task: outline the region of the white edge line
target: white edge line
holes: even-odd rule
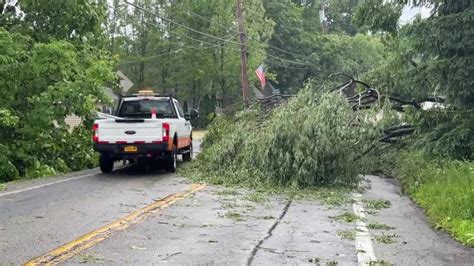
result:
[[[367,227],[364,221],[363,221],[365,217],[364,210],[361,199],[362,199],[362,195],[358,193],[354,193],[353,196],[354,200],[353,207],[354,214],[360,217],[356,222],[356,235],[355,239],[357,256],[358,260],[358,265],[368,265],[372,261],[377,261],[375,254],[372,243],[371,236]]]
[[[90,174],[89,174],[73,177],[66,179],[60,180],[53,182],[39,185],[23,189],[13,191],[0,194],[0,197],[16,194],[32,190],[49,186],[57,184],[74,180],[91,176],[98,174],[96,173],[92,173]]]

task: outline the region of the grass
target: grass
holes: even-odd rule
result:
[[[389,230],[394,229],[394,227],[388,226],[389,225],[373,222],[375,223],[370,223],[368,224],[368,228],[374,230]]]
[[[356,221],[361,219],[362,218],[357,215],[353,214],[353,213],[346,212],[343,214],[339,215],[335,217],[334,218],[339,221],[344,221],[348,223],[352,223]]]
[[[379,199],[377,200],[369,200],[365,199],[363,200],[366,209],[375,210],[379,210],[388,208],[391,206],[391,202],[388,200]]]
[[[356,232],[352,230],[342,230],[344,231],[339,231],[338,230],[337,235],[342,238],[340,239],[355,240]]]
[[[396,242],[395,238],[399,236],[395,234],[392,234],[388,235],[381,233],[383,234],[379,236],[375,236],[375,240],[379,243],[388,244],[392,244]]]
[[[79,259],[79,263],[84,264],[94,264],[99,262],[103,260],[102,259],[98,257],[94,254],[80,254],[78,255]]]
[[[221,208],[224,209],[234,209],[240,207],[240,205],[239,205],[234,201],[230,201],[226,202],[222,202],[221,204]]]
[[[215,192],[216,195],[223,196],[233,196],[241,194],[234,188],[226,188],[226,189],[219,191]]]
[[[409,193],[413,200],[419,204],[425,210],[428,217],[435,228],[444,230],[450,233],[453,237],[467,246],[474,247],[474,163],[470,162],[439,160],[430,159],[419,153],[404,154],[398,174],[405,191]]]
[[[253,202],[258,203],[268,202],[269,200],[268,195],[265,194],[267,193],[257,191],[253,191],[243,197],[245,200]]]
[[[321,187],[317,188],[309,188],[300,190],[292,189],[288,189],[287,192],[290,195],[296,200],[319,200],[325,204],[325,205],[330,206],[336,207],[341,206],[350,202],[350,199],[348,195],[349,190],[344,188],[334,188]]]
[[[4,184],[0,183],[0,191],[7,189],[6,188],[6,184]]]
[[[229,211],[225,213],[224,217],[229,218],[227,219],[231,219],[235,221],[244,221],[244,220],[241,214],[237,212],[233,211]]]

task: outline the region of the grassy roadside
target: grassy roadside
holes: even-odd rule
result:
[[[420,153],[404,153],[399,163],[399,167],[396,172],[404,188],[412,198],[416,202],[425,210],[428,217],[435,228],[444,230],[450,233],[453,237],[467,246],[474,247],[474,163],[470,162],[452,161],[429,158]]]

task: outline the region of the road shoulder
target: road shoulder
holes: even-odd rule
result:
[[[463,246],[452,238],[447,234],[443,232],[435,230],[430,226],[422,209],[410,200],[410,198],[402,193],[400,187],[395,180],[382,178],[374,176],[368,176],[369,187],[363,195],[365,199],[369,202],[375,203],[385,201],[389,201],[389,207],[379,209],[375,208],[369,209],[369,213],[367,216],[367,223],[374,225],[385,225],[393,228],[387,230],[371,229],[375,252],[379,258],[391,263],[398,265],[474,265],[474,249]]]

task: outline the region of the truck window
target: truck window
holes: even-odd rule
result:
[[[145,119],[147,118],[151,118],[151,113],[153,108],[155,108],[157,112],[157,118],[176,118],[176,115],[169,100],[136,100],[134,101],[123,101],[119,113],[119,117],[130,118],[141,118]]]
[[[184,118],[184,112],[179,102],[175,101],[175,104],[177,108],[179,115],[181,118]]]

